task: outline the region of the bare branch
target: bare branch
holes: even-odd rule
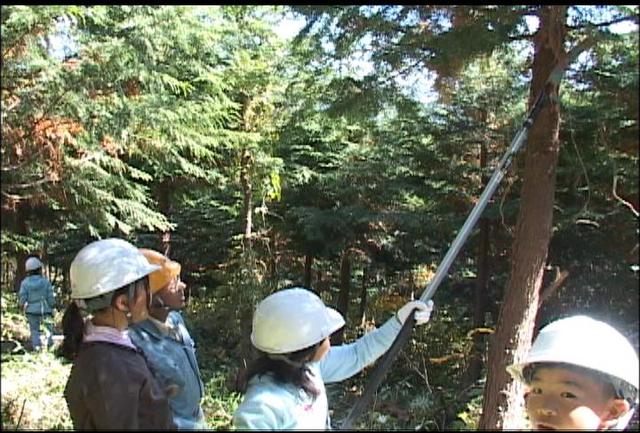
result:
[[[513,36],[509,36],[509,40],[512,41],[528,40],[532,40],[533,39],[535,35],[533,34],[521,34],[523,35]]]
[[[8,185],[10,188],[15,189],[27,189],[42,185],[43,184],[52,182],[51,181],[51,179],[47,178],[44,178],[30,182],[18,184],[14,184]]]
[[[599,228],[600,226],[598,222],[586,219],[576,219],[575,224],[579,224],[588,225],[595,226],[593,227]]]
[[[640,217],[640,213],[636,210],[632,204],[618,196],[617,191],[616,193],[617,186],[618,176],[614,174],[612,192],[614,197],[624,205],[629,208],[636,218]]]
[[[538,302],[538,308],[540,308],[545,301],[561,286],[569,275],[569,271],[560,271],[559,267],[556,265],[555,270],[556,273],[554,279],[548,286],[541,290],[540,295]]]
[[[10,193],[3,191],[1,191],[2,195],[13,201],[20,202],[18,201],[28,200],[34,197],[36,195],[32,194],[24,195],[19,195]]]
[[[588,28],[598,28],[605,27],[626,21],[630,21],[635,22],[637,25],[639,21],[637,16],[624,16],[626,17],[621,17],[614,19],[610,21],[599,23],[587,23],[582,25],[572,26],[565,26],[569,30],[576,30]]]

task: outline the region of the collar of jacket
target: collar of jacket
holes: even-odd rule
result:
[[[180,335],[177,325],[174,321],[170,314],[164,323],[154,318],[150,317],[146,320],[137,325],[138,326],[153,336],[157,339],[161,339],[166,337],[170,337],[177,339]]]
[[[149,318],[135,325],[139,328],[145,331],[152,336],[158,340],[163,338],[168,334],[164,334],[153,322],[150,318]]]

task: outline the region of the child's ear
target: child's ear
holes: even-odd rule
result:
[[[124,295],[124,294],[120,294],[122,295],[117,296],[114,301],[114,306],[118,311],[125,312],[125,313],[129,311],[128,304],[127,296]]]
[[[602,419],[602,426],[608,428],[615,426],[619,418],[626,414],[630,410],[630,406],[629,402],[624,399],[614,398],[609,401],[606,411]]]

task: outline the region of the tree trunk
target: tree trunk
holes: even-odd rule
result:
[[[243,242],[245,252],[251,251],[252,247],[252,189],[250,169],[251,170],[252,157],[249,149],[245,148],[242,152],[241,161],[241,171],[240,178],[243,194],[243,212],[245,223]]]
[[[305,257],[304,274],[304,278],[303,283],[305,287],[309,288],[311,287],[312,279],[312,275],[313,255],[311,254],[306,254]]]
[[[530,347],[538,305],[538,298],[551,235],[559,142],[558,138],[560,121],[558,104],[548,104],[541,111],[531,129],[527,143],[521,201],[512,253],[511,271],[500,313],[497,330],[493,337],[489,357],[489,370],[484,395],[483,412],[479,425],[480,430],[509,429],[521,429],[526,427],[524,423],[522,384],[510,379],[505,369],[507,365],[523,360]],[[563,47],[567,10],[567,6],[544,6],[539,9],[540,27],[534,39],[533,80],[530,95],[530,105],[542,88],[551,71],[564,54]],[[558,88],[548,90],[558,92]]]
[[[337,305],[337,309],[344,317],[347,321],[348,310],[350,298],[350,291],[351,287],[350,283],[351,275],[351,268],[350,249],[346,248],[342,253],[340,269],[340,287]],[[333,335],[332,344],[337,345],[342,344],[344,327],[343,327]]]
[[[278,235],[275,231],[269,240],[269,246],[268,269],[269,279],[275,284],[277,283],[278,279],[277,273],[278,269],[277,263],[277,259]]]
[[[328,276],[326,280],[324,279],[325,275],[325,274],[322,269],[318,269],[317,272],[317,278],[315,286],[315,289],[318,294],[328,290],[330,287],[330,276]]]
[[[243,245],[245,253],[249,253],[252,263],[252,219],[253,201],[252,180],[251,176],[253,159],[250,149],[246,146],[242,148],[240,159],[240,181],[243,193],[243,214],[245,222]],[[252,131],[252,100],[246,92],[241,93],[243,123],[242,126],[243,131],[248,132]]]
[[[170,197],[170,188],[169,181],[165,179],[160,185],[158,191],[158,201],[159,209],[163,215],[164,215],[169,219],[171,210],[170,206],[171,202]],[[170,231],[166,231],[160,234],[161,238],[160,240],[161,244],[161,250],[165,255],[169,256],[170,252],[171,244],[171,235]]]
[[[367,301],[367,284],[368,270],[367,272],[368,267],[365,265],[363,269],[363,274],[361,291],[360,296],[360,309],[359,313],[361,325],[362,326],[364,325],[366,317],[365,316]]]
[[[10,260],[9,260],[3,256],[1,280],[0,285],[3,290],[10,285],[10,274],[10,263],[9,265]]]
[[[474,289],[473,328],[479,328],[484,327],[485,312],[487,304],[487,278],[489,271],[490,224],[488,218],[481,218],[479,223],[480,227],[480,235],[477,258],[477,263],[478,271]],[[482,371],[484,352],[484,343],[486,336],[481,333],[474,333],[473,338],[473,351],[466,372],[466,379],[467,385],[472,384],[479,379]],[[480,167],[483,171],[482,181],[483,189],[488,182],[488,177],[484,172],[486,166],[487,154],[486,144],[483,142],[480,149]]]
[[[15,221],[16,233],[23,236],[27,236],[29,232],[27,224],[30,214],[30,208],[28,203],[19,206],[15,215]],[[26,274],[25,263],[28,256],[26,252],[20,250],[16,252],[16,269],[14,283],[14,291],[19,293],[20,285]]]

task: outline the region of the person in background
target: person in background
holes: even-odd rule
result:
[[[33,350],[37,351],[42,349],[40,333],[40,326],[44,323],[47,333],[47,347],[52,347],[53,343],[53,328],[52,317],[54,312],[55,300],[53,287],[49,280],[42,275],[42,263],[37,257],[29,257],[26,261],[25,267],[27,275],[21,282],[18,296],[20,305],[27,318],[29,326],[32,346]]]
[[[350,344],[331,346],[329,336],[346,324],[343,318],[336,310],[326,307],[323,301],[314,293],[304,288],[296,287],[274,292],[257,305],[253,318],[251,341],[259,353],[258,357],[239,378],[240,388],[246,395],[234,414],[233,423],[237,429],[330,429],[328,404],[325,383],[342,381],[354,375],[373,362],[389,349],[406,319],[416,308],[415,321],[420,325],[427,323],[433,308],[433,302],[411,301],[404,305],[386,323]]]
[[[524,362],[508,366],[507,370],[513,378],[526,384],[525,402],[531,428],[535,430],[624,430],[629,422],[638,403],[639,360],[636,351],[626,338],[610,325],[586,316],[579,315],[557,320],[542,328],[534,342]]]
[[[156,251],[148,249],[140,249],[150,264],[157,265],[161,268],[148,275],[152,300],[148,319],[132,325],[130,335],[133,342],[145,355],[157,380],[168,396],[175,423],[180,430],[207,429],[200,403],[204,393],[204,389],[195,352],[195,346],[179,311],[185,307],[185,285],[180,279],[181,265]]]
[[[145,429],[152,430],[175,429],[167,397],[154,378],[142,353],[137,350],[129,336],[129,324],[147,319],[150,299],[148,275],[160,267],[148,263],[142,252],[129,243],[117,237],[92,242],[79,251],[70,266],[71,295],[72,301],[65,311],[62,322],[64,338],[59,354],[73,362],[64,393],[75,430],[130,430]]]

